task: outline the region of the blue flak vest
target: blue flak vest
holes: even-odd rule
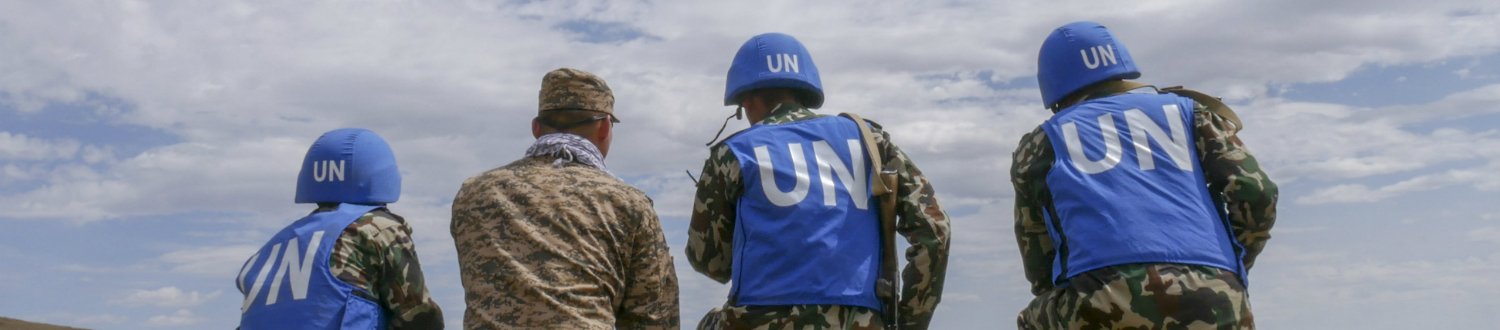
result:
[[[381,206],[340,204],[337,210],[314,213],[295,222],[278,233],[244,264],[237,280],[237,286],[244,295],[240,330],[269,329],[385,329],[386,315],[377,303],[354,294],[354,290],[362,290],[336,278],[329,269],[330,255],[344,229],[366,213]]]
[[[857,126],[844,117],[830,116],[788,123],[756,125],[729,138],[725,142],[738,160],[745,189],[737,204],[730,302],[739,306],[756,306],[813,304],[858,306],[881,310],[874,290],[880,266],[879,224],[876,208],[878,204],[870,191],[871,168]]]
[[[1056,159],[1045,180],[1054,200],[1045,218],[1057,252],[1053,272],[1054,284],[1065,287],[1067,279],[1088,271],[1109,266],[1138,263],[1169,263],[1210,266],[1234,272],[1246,283],[1239,244],[1234,240],[1225,219],[1209,195],[1196,149],[1191,100],[1173,95],[1128,93],[1089,101],[1062,110],[1042,125],[1052,145]]]

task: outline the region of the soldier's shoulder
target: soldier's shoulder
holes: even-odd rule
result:
[[[527,171],[538,163],[533,159],[529,157],[516,160],[509,163],[480,173],[466,179],[463,184],[465,186],[486,182],[500,181],[511,177],[522,176],[521,172]]]
[[[715,143],[709,147],[710,155],[718,155],[724,153],[728,153],[732,151],[730,146],[728,143],[729,141],[739,135],[742,131],[740,132],[736,132],[725,138]],[[711,160],[717,157],[710,157],[710,161]]]
[[[1023,134],[1013,152],[1012,159],[1012,167],[1013,175],[1020,173],[1015,171],[1024,171],[1029,168],[1034,167],[1029,165],[1037,162],[1043,162],[1050,161],[1051,146],[1047,136],[1040,126],[1030,132]]]
[[[399,232],[402,233],[410,233],[410,228],[402,217],[383,208],[368,212],[347,227],[346,232],[353,232],[357,234],[359,238],[366,240],[378,240],[389,238],[389,233]]]
[[[362,216],[359,222],[364,222],[367,220],[370,225],[383,230],[385,229],[402,228],[408,226],[403,217],[385,208],[381,208],[369,212]]]
[[[705,161],[706,165],[719,167],[730,166],[738,166],[739,160],[728,143],[729,137],[724,140],[716,143],[709,148],[709,155]],[[714,173],[704,173],[704,175],[709,175]]]
[[[1024,147],[1035,147],[1038,145],[1043,144],[1047,140],[1047,136],[1042,126],[1037,126],[1036,128],[1022,135],[1019,141],[1017,150],[1018,152]]]

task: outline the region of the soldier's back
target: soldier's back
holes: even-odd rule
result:
[[[615,324],[614,306],[622,299],[626,289],[635,236],[642,235],[643,222],[654,218],[649,197],[605,171],[572,163],[554,164],[554,159],[532,156],[468,179],[454,199],[452,230],[458,252],[467,304],[465,328],[503,328],[526,327],[559,328],[612,328]]]

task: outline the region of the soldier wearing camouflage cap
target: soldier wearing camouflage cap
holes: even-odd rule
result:
[[[240,329],[441,329],[443,325],[442,311],[428,294],[411,235],[412,229],[386,206],[400,198],[401,178],[391,149],[379,135],[366,129],[348,128],[326,132],[309,148],[299,174],[295,203],[317,203],[317,209],[279,232],[243,265],[236,283],[244,296]]]
[[[605,81],[590,73],[564,67],[550,72],[543,77],[538,114],[531,122],[535,140],[521,159],[467,179],[453,201],[451,231],[456,243],[467,306],[464,323],[467,329],[523,328],[590,329],[676,329],[679,324],[678,287],[671,255],[650,198],[607,171],[604,160],[610,149],[615,119],[613,94]]]
[[[1011,175],[1015,192],[1015,232],[1034,299],[1018,316],[1019,329],[1201,328],[1246,329],[1254,327],[1247,291],[1248,271],[1264,247],[1275,219],[1277,188],[1235,134],[1242,126],[1236,115],[1217,99],[1192,90],[1154,87],[1129,81],[1141,75],[1127,49],[1104,26],[1091,22],[1076,22],[1055,29],[1041,45],[1038,79],[1044,103],[1055,115],[1022,138],[1014,154]]]
[[[919,169],[891,140],[890,135],[873,122],[857,123],[858,119],[814,114],[810,109],[822,107],[824,95],[816,66],[806,48],[790,35],[769,32],[746,40],[735,56],[727,74],[724,105],[739,105],[753,125],[712,146],[698,183],[685,255],[695,270],[721,283],[733,281],[726,305],[710,312],[699,322],[699,329],[834,329],[927,328],[941,297],[948,257],[949,223],[932,186]],[[900,221],[890,223],[910,244],[898,289],[894,283],[896,265],[894,235],[882,230],[883,207],[871,188],[877,177],[875,161],[894,174],[895,206],[890,210]],[[867,148],[878,149],[878,156],[870,156]]]

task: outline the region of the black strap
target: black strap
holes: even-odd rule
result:
[[[711,146],[715,144],[718,140],[722,133],[725,129],[730,118],[741,119],[743,118],[743,109],[745,109],[741,106],[736,109],[735,113],[725,118],[721,127],[711,141],[705,144],[705,146]]]

